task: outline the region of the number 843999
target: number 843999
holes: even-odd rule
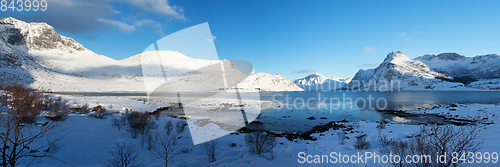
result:
[[[1,11],[8,11],[8,10],[21,12],[22,11],[38,11],[38,10],[42,11],[46,11],[47,9],[48,4],[46,0],[1,0],[0,5],[1,5],[0,8]]]

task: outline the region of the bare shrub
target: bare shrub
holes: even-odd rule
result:
[[[0,151],[0,161],[5,166],[15,166],[20,158],[28,157],[37,158],[47,157],[56,158],[51,154],[55,152],[49,150],[54,143],[63,137],[62,131],[56,131],[55,129],[58,125],[58,123],[54,121],[47,122],[42,125],[35,124],[38,119],[42,109],[44,108],[43,104],[44,98],[41,92],[19,85],[3,86],[5,91],[0,93],[0,111],[3,111],[0,115],[0,125],[2,132],[0,135],[1,146]],[[53,140],[46,142],[41,141],[48,136],[54,136]]]
[[[94,118],[101,119],[106,119],[109,114],[106,108],[100,105],[93,107],[92,110],[93,111],[90,116]]]
[[[181,120],[177,121],[176,126],[175,126],[177,134],[180,134],[184,132],[185,128],[185,123],[184,119],[179,119]]]
[[[119,117],[121,118],[114,118],[111,120],[112,124],[112,126],[116,126],[118,129],[119,132],[123,126],[126,125],[126,119],[123,117]]]
[[[69,116],[70,112],[68,110],[64,110],[62,111],[51,113],[49,113],[51,114],[45,117],[53,121],[62,121],[66,120]]]
[[[173,125],[172,121],[168,120],[165,125],[164,128],[166,132],[167,135],[170,135],[173,129]]]
[[[109,152],[110,156],[107,160],[105,166],[110,167],[138,167],[142,165],[137,161],[138,159],[138,149],[136,148],[132,145],[128,145],[127,142],[116,142],[115,140],[115,144],[113,148]]]
[[[78,113],[79,112],[81,114],[88,114],[90,111],[89,104],[87,103],[84,104],[79,107]]]
[[[272,153],[274,146],[275,148],[276,142],[276,137],[263,131],[257,130],[259,131],[254,131],[249,133],[245,136],[245,140],[246,144],[250,149],[251,152],[261,155],[263,153],[270,152]]]
[[[441,163],[436,160],[422,161],[422,163],[411,163],[413,164],[406,163],[392,164],[395,166],[456,166],[464,161],[459,160],[454,164],[451,157],[454,153],[460,157],[465,154],[464,158],[469,159],[468,152],[475,152],[482,148],[483,144],[483,140],[480,140],[478,134],[481,128],[481,126],[456,127],[452,125],[439,125],[433,124],[428,126],[422,126],[419,132],[409,138],[396,140],[385,146],[380,149],[381,153],[388,154],[409,155],[427,156],[434,157],[446,155],[449,157],[447,158],[440,159]]]
[[[400,157],[406,157],[409,155],[411,155],[409,149],[409,142],[401,139],[396,139],[398,140],[391,140],[389,144],[385,145],[382,145],[379,151],[384,154],[390,154],[397,155]],[[392,164],[395,166],[400,167],[409,165],[411,164],[406,164],[401,161],[399,162],[393,162]],[[435,155],[433,154],[428,154],[431,155]]]
[[[386,135],[381,135],[383,134],[379,133],[378,138],[379,143],[381,147],[384,147],[390,144],[391,144],[392,141],[393,143],[392,139],[388,139]]]
[[[149,133],[141,135],[141,145],[143,148],[145,144],[146,148],[147,149],[151,151],[156,145],[159,139],[159,133],[158,133],[155,135],[152,134],[152,133]]]
[[[42,109],[44,108],[43,103],[44,100],[42,94],[37,92],[33,89],[27,88],[22,85],[11,85],[3,88],[7,91],[5,94],[2,94],[2,98],[3,102],[1,103],[4,108],[13,112],[23,112],[21,113],[13,113],[16,117],[20,117],[20,122],[30,124],[35,123],[37,119],[38,119]]]
[[[354,148],[360,150],[364,150],[370,148],[370,144],[367,140],[366,142],[366,138],[367,136],[365,135],[360,136],[356,137],[356,142],[353,143]]]
[[[169,136],[165,134],[166,135],[159,136],[157,145],[153,151],[152,149],[153,154],[155,158],[163,160],[165,162],[165,166],[168,166],[169,162],[179,153],[179,147],[177,144],[177,138],[174,136]]]
[[[137,134],[148,134],[151,130],[156,128],[157,126],[151,119],[149,115],[150,114],[144,113],[136,112],[132,112],[127,115],[127,120],[129,124],[129,131],[134,139],[135,138],[139,135]]]
[[[338,135],[338,140],[339,144],[344,145],[345,143],[346,135],[344,131],[340,131],[336,134]]]
[[[44,97],[44,110],[48,111],[48,113],[45,117],[51,120],[56,121],[63,121],[67,119],[70,113],[68,102],[63,100],[62,99],[60,96],[56,98],[51,98],[51,97],[47,95],[45,96]]]
[[[130,133],[132,138],[137,138],[139,136],[140,132],[140,130],[135,128],[129,128],[128,130]]]
[[[202,146],[206,154],[207,154],[209,163],[215,162],[216,161],[215,154],[215,150],[218,148],[217,143],[215,140],[210,140],[212,141],[205,142]]]

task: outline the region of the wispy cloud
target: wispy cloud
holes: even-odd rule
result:
[[[205,39],[210,42],[215,40],[217,37],[216,36],[211,36],[213,37],[209,39]]]
[[[417,32],[413,32],[409,34],[408,34],[405,32],[400,33],[398,36],[400,38],[407,42],[412,41],[413,41],[413,36],[414,38],[415,34],[418,34],[418,30]]]
[[[379,62],[371,63],[365,63],[358,65],[357,66],[357,67],[362,68],[371,68],[376,67],[382,63],[382,61],[377,61]]]
[[[186,20],[181,7],[170,5],[169,0],[49,0],[49,9],[43,12],[40,12],[35,15],[28,12],[13,12],[5,11],[5,15],[29,22],[45,22],[56,28],[57,31],[73,33],[77,34],[84,33],[91,33],[105,29],[118,29],[123,32],[128,33],[132,32],[140,28],[152,28],[156,34],[163,35],[164,19],[160,22],[146,18],[155,18],[151,15],[159,16],[168,20]],[[145,14],[140,16],[143,18],[126,19],[133,16],[127,16],[127,14],[119,11],[112,6],[118,2],[124,5],[128,5],[132,8],[143,10]]]
[[[169,5],[169,1],[167,0],[124,0],[130,4],[140,8],[148,12],[153,12],[161,15],[173,17],[180,20],[185,20],[185,18],[183,12],[183,8],[177,6],[173,6]]]
[[[163,25],[155,21],[147,19],[139,20],[135,20],[134,18],[134,26],[139,27],[149,27],[153,29],[155,33],[156,34],[160,36],[164,36],[165,34],[163,32]]]
[[[314,73],[318,71],[311,69],[300,69],[291,73],[297,74],[308,73]]]
[[[376,53],[378,50],[376,48],[370,47],[366,47],[364,48],[363,49],[363,53]]]
[[[107,3],[109,1],[87,0],[55,0],[53,1],[49,1],[49,6],[48,10],[34,14],[27,12],[14,12],[7,10],[6,15],[28,22],[45,22],[56,28],[57,31],[60,31],[72,33],[84,33],[93,32],[107,28],[113,27],[114,25],[99,19],[108,20],[114,20],[114,14],[120,13]]]
[[[133,25],[129,25],[123,22],[119,21],[112,20],[99,18],[98,20],[101,22],[108,24],[117,26],[121,31],[126,33],[130,33],[136,30],[136,27]]]

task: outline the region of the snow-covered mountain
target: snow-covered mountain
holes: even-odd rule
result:
[[[293,82],[303,89],[307,91],[324,91],[335,90],[345,88],[347,84],[351,81],[351,78],[344,79],[340,78],[328,78],[319,73],[314,73],[300,79],[293,80]]]
[[[28,23],[8,17],[0,20],[0,69],[10,75],[22,78],[24,83],[33,87],[47,89],[54,91],[83,91],[90,92],[113,91],[145,91],[141,63],[145,62],[152,63],[161,63],[150,60],[151,55],[162,57],[162,63],[165,76],[169,77],[180,76],[190,71],[202,68],[222,62],[227,66],[225,73],[242,73],[227,60],[208,60],[191,58],[175,51],[145,52],[120,61],[95,53],[68,37],[61,36],[49,25],[45,23]],[[254,74],[254,79],[260,78],[260,81],[247,81],[247,89],[264,88],[269,91],[302,90],[288,80],[268,74]],[[182,80],[186,82],[210,83],[214,82],[201,78],[197,80]],[[206,91],[216,91],[214,90],[202,90]]]
[[[500,78],[500,55],[496,54],[483,55],[479,56],[471,57],[466,57],[462,55],[455,53],[444,53],[436,55],[426,55],[418,57],[414,59],[422,62],[426,64],[433,70],[447,75],[451,77],[469,77],[477,80],[481,79],[485,79]]]
[[[478,89],[493,89],[497,90],[500,89],[500,55],[498,54],[481,55],[473,57],[466,57],[462,55],[455,53],[444,53],[436,55],[426,55],[414,58],[427,64],[432,70],[445,74],[450,77],[457,81],[468,83],[470,83],[465,86]]]
[[[363,89],[382,91],[393,90],[403,90],[426,89],[445,89],[464,85],[459,83],[450,83],[437,78],[448,77],[444,74],[433,71],[425,64],[419,61],[409,59],[406,55],[399,51],[389,53],[383,62],[378,67],[374,69],[373,74],[365,84],[359,87]],[[362,72],[359,77],[366,81],[366,78],[360,76],[367,72]],[[350,85],[352,89],[357,85]]]
[[[373,75],[375,69],[360,69],[355,75],[352,79],[347,86],[348,88],[355,89],[359,89],[360,87],[364,87],[364,84],[368,82]]]
[[[311,74],[303,78],[294,80],[293,81],[299,86],[308,85],[306,86],[315,85],[323,84],[328,78],[319,73],[316,72],[316,73]]]
[[[259,72],[251,75],[246,79],[240,83],[238,84],[238,88],[247,89],[251,90],[257,88],[263,91],[303,91],[303,89],[298,86],[293,82],[289,80],[281,74],[271,74]]]

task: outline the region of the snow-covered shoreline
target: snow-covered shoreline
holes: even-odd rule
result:
[[[452,120],[461,121],[466,121],[479,123],[486,124],[493,124],[497,117],[496,112],[500,112],[500,104],[479,104],[475,103],[471,104],[457,104],[453,103],[449,105],[435,104],[428,108],[412,110],[392,111],[393,112],[398,112],[402,114],[427,115],[431,115],[441,117]]]

